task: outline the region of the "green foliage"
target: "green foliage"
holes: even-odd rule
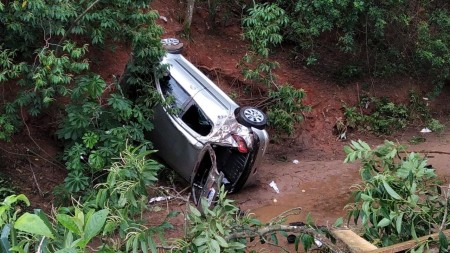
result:
[[[140,213],[147,208],[147,187],[152,186],[157,180],[157,174],[161,166],[155,161],[147,157],[154,151],[147,151],[145,146],[135,147],[128,146],[121,154],[119,161],[112,164],[108,171],[106,182],[96,185],[96,194],[89,198],[89,203],[94,205],[97,208],[108,208],[115,214],[123,218],[130,219],[135,215]]]
[[[448,204],[449,200],[442,196],[440,187],[436,177],[435,171],[426,164],[427,160],[414,153],[407,154],[404,147],[388,141],[374,149],[362,141],[352,141],[350,146],[344,148],[347,155],[345,162],[353,162],[359,159],[362,163],[360,171],[363,182],[356,187],[354,203],[347,206],[349,219],[354,218],[354,223],[361,222],[364,229],[364,237],[378,245],[386,246],[430,234],[446,220],[442,211]]]
[[[277,5],[265,3],[266,4],[255,4],[254,7],[249,9],[249,15],[243,19],[244,39],[250,40],[250,50],[243,58],[241,64],[243,64],[243,74],[246,79],[248,79],[263,83],[269,87],[274,83],[274,76],[272,72],[274,69],[278,67],[278,63],[269,60],[269,55],[270,47],[280,44],[283,38],[281,34],[282,27],[287,24],[288,19],[283,9],[279,8]]]
[[[121,154],[119,159],[109,167],[106,182],[97,184],[88,197],[77,206],[58,208],[51,224],[43,211],[37,211],[33,214],[29,213],[20,214],[23,210],[14,207],[18,201],[24,201],[27,205],[31,204],[24,195],[13,195],[6,198],[0,206],[0,231],[7,230],[8,235],[0,240],[0,247],[11,248],[20,252],[32,252],[41,244],[45,252],[84,252],[93,238],[101,235],[104,240],[100,248],[107,252],[127,252],[148,251],[157,252],[155,240],[157,236],[160,243],[164,243],[163,234],[165,230],[173,228],[167,219],[177,216],[176,212],[169,213],[160,225],[147,227],[144,222],[136,218],[136,214],[142,214],[147,207],[148,197],[147,188],[154,185],[157,180],[157,173],[161,165],[147,157],[152,151],[147,151],[145,146],[134,147],[128,146]],[[19,231],[20,237],[16,236]]]
[[[359,109],[355,107],[349,107],[344,105],[344,116],[346,119],[348,126],[353,127],[360,127],[361,129],[371,131],[378,134],[390,134],[395,130],[401,129],[407,126],[410,118],[408,109],[405,105],[393,103],[386,98],[368,98],[362,100]],[[369,106],[373,103],[373,107]]]
[[[111,159],[125,149],[126,140],[139,144],[150,145],[144,138],[144,131],[152,129],[150,102],[153,96],[149,94],[149,89],[142,89],[144,100],[132,101],[124,97],[117,83],[107,84],[98,73],[91,73],[87,50],[93,45],[100,46],[105,50],[105,42],[112,48],[118,43],[132,44],[134,52],[133,70],[129,82],[143,84],[147,87],[151,86],[152,76],[163,52],[160,42],[162,30],[154,21],[159,17],[156,12],[149,10],[149,1],[116,0],[107,2],[97,1],[90,2],[66,1],[62,4],[56,4],[46,1],[5,2],[0,10],[0,61],[1,69],[0,82],[18,83],[19,89],[15,98],[2,102],[0,114],[0,139],[7,140],[19,128],[24,113],[34,117],[57,101],[68,101],[57,136],[65,141],[66,146],[64,159],[70,171],[64,185],[68,194],[79,193],[94,185],[89,179],[112,163]]]
[[[60,224],[66,229],[64,237],[67,239],[64,242],[66,250],[79,248],[80,249],[84,249],[91,240],[101,232],[105,224],[109,211],[106,209],[104,209],[97,211],[91,209],[87,214],[83,213],[79,208],[75,208],[74,214],[70,215],[65,213],[60,213],[56,215],[56,218],[59,224]]]
[[[6,198],[8,196],[15,194],[16,190],[16,188],[15,188],[10,180],[10,178],[5,174],[0,172],[0,200],[2,200]]]
[[[76,193],[84,190],[88,187],[90,178],[86,177],[82,172],[83,171],[75,170],[70,172],[67,176],[64,181],[65,187],[69,192]]]
[[[314,1],[297,0],[295,1],[277,1],[278,6],[284,9],[290,21],[282,32],[286,38],[298,45],[298,53],[307,64],[313,64],[323,62],[329,55],[330,50],[340,56],[333,59],[337,64],[336,69],[343,69],[343,73],[351,74],[349,78],[359,71],[374,76],[388,76],[397,73],[405,73],[415,76],[419,75],[432,79],[438,87],[442,87],[442,83],[448,78],[450,69],[450,43],[449,34],[450,24],[449,20],[450,14],[446,0],[431,1],[429,0],[412,3],[408,1],[347,0],[333,1],[322,0]],[[355,63],[360,63],[349,69],[345,67]]]
[[[117,157],[120,152],[126,148],[126,140],[138,143],[142,143],[148,147],[151,147],[150,143],[144,139],[144,131],[149,131],[152,127],[150,120],[150,111],[148,111],[146,106],[135,103],[118,93],[111,93],[106,99],[106,104],[102,99],[102,93],[107,84],[97,75],[93,76],[84,76],[79,79],[71,97],[72,103],[66,107],[67,116],[61,125],[60,129],[56,132],[59,138],[66,139],[68,144],[63,157],[66,162],[66,166],[70,170],[69,177],[65,182],[66,187],[69,191],[74,193],[84,189],[89,185],[85,183],[86,176],[81,176],[84,174],[92,175],[111,165],[113,157]],[[76,178],[77,186],[72,185],[69,183],[75,181],[69,178]]]
[[[267,107],[267,112],[269,124],[272,127],[278,132],[282,132],[286,133],[290,135],[294,133],[294,128],[295,124],[300,122],[303,120],[303,116],[302,112],[310,110],[310,107],[304,105],[303,100],[306,95],[305,91],[302,89],[296,89],[290,85],[285,85],[274,91],[269,91],[269,97],[271,100],[271,104]]]
[[[241,62],[242,72],[245,78],[266,85],[269,89],[269,97],[270,103],[266,105],[269,125],[273,127],[277,132],[286,133],[290,135],[294,132],[295,124],[303,120],[302,111],[309,111],[309,107],[303,105],[302,101],[306,94],[303,89],[298,90],[288,84],[278,87],[273,72],[280,64],[269,60],[269,55],[271,47],[278,45],[282,42],[283,38],[281,32],[283,28],[289,21],[285,12],[275,4],[266,4],[255,4],[254,7],[249,9],[249,15],[243,19],[244,39],[250,40],[250,50],[243,58]]]
[[[431,115],[430,109],[427,104],[426,100],[424,100],[422,96],[415,91],[414,90],[410,90],[409,95],[409,105],[408,105],[410,117],[411,120],[420,123],[426,122],[430,120],[432,116]]]
[[[56,216],[56,221],[52,224],[46,215],[41,210],[37,209],[32,213],[26,212],[18,216],[22,210],[14,208],[18,201],[23,201],[28,205],[30,204],[27,198],[23,195],[11,195],[2,202],[0,206],[0,231],[2,231],[2,237],[0,241],[0,246],[3,252],[28,252],[37,251],[39,247],[41,252],[84,252],[89,242],[103,230],[109,210],[105,209],[97,211],[91,209],[86,213],[75,206],[73,215],[66,213],[67,209],[59,209],[59,213]]]
[[[427,124],[427,126],[430,130],[434,132],[441,133],[445,130],[445,125],[441,124],[439,120],[435,119],[431,119]]]
[[[226,195],[222,187],[217,204],[211,209],[209,209],[206,199],[201,200],[203,214],[194,207],[190,205],[190,212],[187,217],[189,224],[188,232],[184,243],[180,243],[180,252],[192,251],[193,252],[245,252],[246,245],[244,239],[244,242],[235,239],[233,240],[226,240],[225,238],[233,232],[233,228],[243,225],[241,220],[236,218],[239,210],[233,203],[233,201],[225,198]]]
[[[422,136],[413,136],[409,141],[410,144],[415,145],[422,143],[426,141],[426,138]]]
[[[390,101],[385,97],[381,98],[369,97],[362,97],[358,107],[350,107],[346,105],[343,106],[344,116],[345,117],[347,126],[354,128],[371,131],[377,134],[391,134],[396,130],[404,128],[412,123],[420,125],[425,123],[427,127],[434,132],[441,133],[445,130],[445,126],[435,119],[433,119],[429,108],[424,99],[421,98],[415,91],[411,91],[409,95],[409,102],[408,106],[400,104],[396,104]],[[419,141],[417,138],[414,142]]]

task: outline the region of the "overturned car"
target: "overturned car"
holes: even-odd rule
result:
[[[218,192],[220,185],[223,184],[228,192],[235,192],[252,182],[268,145],[268,134],[264,129],[267,122],[265,114],[256,108],[250,107],[240,107],[207,77],[180,54],[177,39],[167,39],[163,41],[168,51],[161,63],[169,66],[167,73],[156,81],[156,88],[164,101],[154,108],[154,129],[150,132],[149,136],[161,158],[191,184],[193,200],[197,205],[201,197],[205,197],[210,205]]]

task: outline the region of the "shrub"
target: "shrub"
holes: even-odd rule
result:
[[[70,194],[80,194],[84,191],[92,188],[94,178],[112,163],[111,159],[125,149],[126,140],[152,147],[144,138],[144,132],[152,129],[150,102],[153,97],[150,89],[155,68],[159,65],[159,59],[164,52],[160,44],[162,29],[156,25],[157,13],[149,9],[149,1],[116,0],[105,2],[68,1],[56,5],[48,1],[8,1],[0,5],[0,77],[1,82],[17,82],[19,90],[14,98],[3,103],[0,109],[0,139],[8,140],[10,135],[19,129],[22,121],[20,114],[24,111],[31,116],[37,116],[57,101],[69,101],[65,106],[65,114],[61,120],[60,127],[56,134],[65,144],[64,159],[69,170],[69,175],[64,184],[66,189],[60,191]],[[90,67],[87,51],[95,45],[97,50],[114,48],[119,43],[132,45],[135,61],[130,66],[130,78],[126,81],[133,85],[140,85],[143,98],[135,101],[126,98],[117,82],[107,83],[98,73],[93,73]]]
[[[367,143],[360,141],[351,141],[351,145],[344,148],[347,155],[345,162],[361,161],[360,173],[363,182],[355,187],[354,198],[354,203],[347,205],[349,219],[353,218],[355,223],[362,223],[364,237],[378,245],[386,246],[427,235],[437,231],[441,231],[449,227],[448,219],[442,210],[446,209],[450,200],[448,195],[441,195],[441,188],[434,169],[427,165],[427,160],[418,154],[405,152],[405,147],[388,141],[372,150]]]
[[[268,118],[268,124],[277,131],[275,135],[286,133],[290,135],[294,133],[295,124],[303,120],[302,112],[309,110],[309,107],[304,105],[302,101],[306,95],[305,91],[301,89],[296,89],[292,86],[288,84],[281,86],[278,85],[273,71],[278,67],[278,63],[269,59],[269,54],[272,47],[280,44],[283,38],[281,32],[283,28],[288,22],[287,16],[283,9],[274,4],[255,4],[249,11],[249,15],[243,19],[244,38],[250,41],[250,50],[243,58],[241,62],[242,72],[245,78],[265,85],[269,89],[268,102],[260,106],[266,107]]]
[[[340,53],[336,63],[338,69],[343,68],[347,65],[359,62],[358,66],[352,67],[352,72],[344,71],[353,75],[353,70],[360,69],[372,76],[388,76],[398,73],[404,73],[414,76],[418,74],[423,77],[429,78],[440,88],[445,80],[449,77],[450,65],[450,43],[449,34],[450,24],[449,19],[450,15],[447,0],[413,2],[409,1],[346,0],[340,1],[319,0],[314,2],[301,0],[294,1],[277,1],[278,6],[284,9],[290,21],[283,31],[285,38],[294,42],[298,47],[297,54],[305,56],[297,58],[304,59],[307,64],[326,62],[329,52]]]
[[[363,100],[367,102],[361,105],[359,110],[355,107],[349,107],[344,105],[344,115],[346,118],[348,126],[353,127],[360,127],[361,129],[371,131],[377,134],[390,134],[394,131],[406,127],[409,121],[409,113],[408,109],[405,105],[393,103],[386,98],[369,98]],[[373,108],[368,106],[369,104],[373,104]]]

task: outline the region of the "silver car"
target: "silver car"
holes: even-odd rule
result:
[[[162,159],[191,184],[194,203],[198,205],[201,197],[205,197],[209,206],[218,193],[219,187],[223,184],[228,192],[235,192],[253,182],[256,173],[268,144],[268,133],[264,130],[267,121],[264,113],[254,107],[240,107],[197,68],[181,55],[177,39],[167,39],[163,41],[168,52],[161,62],[169,67],[167,73],[156,81],[156,87],[164,102],[154,107],[154,129],[150,134],[150,138]]]

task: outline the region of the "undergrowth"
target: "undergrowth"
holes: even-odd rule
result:
[[[386,97],[377,97],[363,96],[356,106],[350,106],[344,105],[343,108],[347,126],[353,128],[363,131],[368,131],[380,135],[388,135],[397,130],[402,129],[412,124],[422,125],[434,132],[441,133],[444,131],[445,127],[439,120],[433,118],[429,108],[425,100],[418,95],[415,91],[411,91],[409,95],[409,100],[408,104],[395,103],[391,101]]]

